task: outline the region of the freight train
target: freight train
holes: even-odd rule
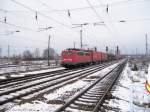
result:
[[[67,49],[63,51],[62,50],[61,59],[61,65],[66,68],[70,68],[82,66],[87,65],[98,63],[100,63],[108,61],[114,60],[118,57],[116,55],[110,54],[103,52],[99,52],[95,50],[88,50],[76,49],[72,48],[74,49],[69,48],[71,49]]]

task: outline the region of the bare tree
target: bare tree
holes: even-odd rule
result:
[[[29,60],[33,59],[33,55],[32,54],[29,50],[25,50],[23,53],[23,59],[28,60]]]
[[[53,48],[50,48],[49,51],[49,58],[52,60],[56,58],[54,57],[58,55]],[[48,59],[48,49],[44,49],[43,53],[43,57],[44,59]]]
[[[38,59],[39,57],[40,59],[40,52],[39,48],[36,48],[34,52],[34,58]]]
[[[22,59],[21,60],[21,55],[13,55],[12,58],[12,63],[15,64],[20,64]]]

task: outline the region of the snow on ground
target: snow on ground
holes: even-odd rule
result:
[[[35,71],[23,73],[20,73],[20,75],[28,75],[32,74],[43,73],[55,71],[66,69],[63,67],[59,67],[57,68],[47,69],[45,70]]]
[[[12,75],[9,76],[12,77],[24,77],[26,75],[24,74],[18,74],[20,75],[16,74],[12,74]]]
[[[4,76],[0,76],[0,79],[6,79],[6,77]]]
[[[110,103],[106,106],[112,106],[110,107],[121,109],[120,111],[123,112],[150,112],[150,108],[147,107],[150,107],[150,95],[145,89],[145,83],[147,74],[145,74],[145,70],[142,70],[142,69],[138,71],[131,71],[131,70],[128,64],[127,65],[124,70],[120,78],[120,81],[117,85],[115,89],[117,89],[112,93],[115,98],[116,99],[111,99],[111,100],[107,102]],[[150,76],[150,73],[149,74]]]
[[[29,66],[23,65],[18,65],[14,67],[10,67],[0,68],[0,74],[4,74],[17,73],[29,71],[40,70],[42,69],[55,68],[59,66],[54,66],[40,65],[27,65]]]
[[[89,80],[90,79],[91,80],[93,78],[97,78],[101,77],[106,74],[111,70],[116,67],[119,63],[116,63],[106,68],[99,71],[88,76],[87,75],[87,79],[84,80]]]
[[[61,70],[64,70],[66,68],[62,67],[58,67],[56,68],[51,68],[43,70],[40,70],[28,72],[20,73],[7,75],[2,75],[1,74],[0,79],[7,79],[7,77],[11,78],[12,77],[23,77],[27,75],[33,74],[37,74],[49,72]]]
[[[68,98],[67,96],[70,96],[68,97],[72,96],[74,93],[74,92],[78,91],[82,88],[88,85],[89,84],[91,84],[89,82],[85,81],[83,80],[85,79],[74,82],[76,83],[69,84],[55,91],[51,94],[45,95],[44,97],[48,100],[61,99],[62,101],[62,97],[65,97],[63,96],[67,97],[67,98],[63,98],[63,100],[67,99]],[[89,78],[95,76],[100,76],[104,74],[108,73],[108,71],[109,71],[118,65],[118,63],[113,65],[112,65],[106,68],[91,75],[86,78]]]
[[[74,83],[70,84],[69,84],[65,86],[63,86],[63,87],[56,90],[57,91],[53,91],[53,93],[48,94],[44,95],[44,97],[48,100],[46,101],[52,100],[56,100],[65,101],[70,97],[72,96],[77,92],[89,84],[90,83],[80,80]]]
[[[116,97],[116,99],[112,99],[110,100],[108,105],[114,108],[120,108],[122,112],[127,112],[127,111],[129,112],[130,110],[130,94],[131,96],[130,92],[130,88],[131,80],[130,81],[128,73],[130,72],[130,71],[128,67],[126,67],[123,72],[120,78],[122,80],[116,85],[120,85],[115,87],[116,91],[111,94]],[[117,100],[118,98],[119,100],[119,101]]]
[[[50,112],[54,111],[54,110],[57,106],[58,105],[53,105],[47,104],[43,102],[39,101],[35,101],[31,103],[26,103],[22,105],[15,106],[15,107],[5,112]]]
[[[26,103],[19,105],[14,106],[14,107],[7,111],[5,112],[52,112],[62,105],[65,101],[67,101],[68,98],[72,96],[77,92],[87,85],[89,83],[87,82],[81,81],[77,81],[77,82],[70,84],[67,85],[61,88],[56,90],[51,93],[47,94],[44,95],[45,101],[33,101],[30,103]]]
[[[50,62],[50,66],[47,65],[47,60],[45,60],[39,61],[41,60],[33,61],[22,61],[18,64],[13,64],[13,63],[10,59],[9,61],[9,65],[8,63],[2,64],[2,62],[0,62],[0,73],[1,75],[6,74],[10,74],[11,72],[11,74],[15,73],[16,74],[22,72],[32,71],[36,70],[36,71],[38,70],[51,68],[55,68],[60,66],[60,64],[58,63],[56,64],[55,60],[51,60]]]

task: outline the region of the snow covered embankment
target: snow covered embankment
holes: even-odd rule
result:
[[[147,92],[145,88],[145,82],[147,79],[149,75],[150,78],[150,66],[149,69],[149,73],[147,74],[145,73],[145,69],[143,69],[136,71],[132,71],[128,63],[124,70],[122,74],[121,75],[120,80],[116,87],[114,92],[112,93],[114,97],[114,99],[109,100],[107,106],[112,107],[112,111],[114,109],[120,110],[122,112],[150,112],[150,93]]]

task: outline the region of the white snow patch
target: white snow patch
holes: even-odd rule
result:
[[[102,74],[102,76],[106,74],[111,70],[116,67],[119,63],[115,63],[117,64],[114,64],[99,71],[88,76],[87,78],[89,78],[95,76],[101,76]]]
[[[75,90],[80,89],[84,87],[89,83],[87,82],[85,82],[80,80],[72,84],[69,84],[63,87],[58,89],[52,93],[44,95],[44,96],[47,100],[51,100],[60,99],[58,98],[64,95],[69,92],[73,91],[75,88]]]
[[[116,86],[116,90],[113,94],[112,92],[113,96],[119,97],[117,98],[121,99],[118,101],[115,99],[110,100],[109,105],[110,106],[117,108],[119,108],[124,112],[130,111],[131,110],[130,107],[130,98],[131,100],[130,95],[131,95],[130,91],[130,87],[131,81],[129,77],[130,77],[129,73],[131,72],[127,65],[124,70],[120,78],[121,80],[117,87]]]
[[[121,79],[118,85],[120,86],[116,86],[116,91],[115,91],[111,94],[114,94],[112,95],[119,98],[119,100],[115,99],[110,100],[109,102],[109,106],[121,109],[121,111],[125,112],[129,111],[133,112],[150,112],[150,108],[146,108],[146,106],[145,105],[150,103],[150,94],[145,90],[145,86],[144,83],[146,80],[146,75],[143,70],[139,71],[131,71],[127,63],[127,65],[124,70],[120,78]]]
[[[18,105],[14,107],[7,111],[5,112],[51,112],[55,110],[53,109],[55,109],[57,105],[53,105],[47,104],[43,102],[39,101],[35,101],[32,103],[27,103],[20,105]]]
[[[12,74],[12,75],[9,76],[12,77],[24,77],[26,75],[24,74],[19,74],[21,75],[16,74]]]
[[[0,79],[6,79],[6,77],[4,76],[0,76]]]
[[[37,71],[35,71],[24,73],[20,73],[21,75],[25,75],[36,74],[48,72],[56,71],[66,69],[63,67],[59,67],[57,68],[49,69]]]

